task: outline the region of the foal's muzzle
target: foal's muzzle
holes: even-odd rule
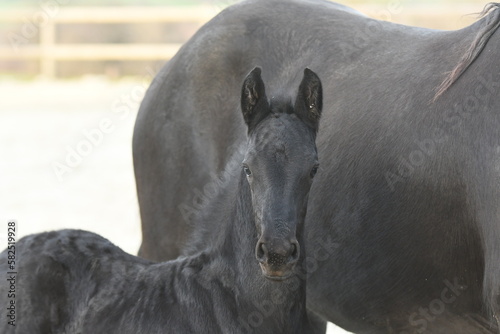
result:
[[[300,247],[298,242],[295,238],[291,240],[279,239],[273,238],[267,240],[263,238],[260,238],[256,247],[256,257],[260,264],[264,276],[270,279],[277,280],[284,280],[292,276],[294,267],[298,261],[300,253]]]

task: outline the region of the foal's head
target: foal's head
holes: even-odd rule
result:
[[[315,141],[322,105],[322,93],[321,82],[315,73],[308,69],[304,69],[304,75],[294,104],[284,99],[267,99],[260,68],[255,68],[245,79],[242,87],[241,106],[245,122],[248,127],[248,140],[247,149],[243,163],[243,172],[248,181],[251,190],[253,210],[258,236],[255,252],[256,257],[260,264],[263,274],[268,278],[281,281],[291,276],[300,255],[301,227],[305,218],[308,196],[313,179],[318,169],[318,159]]]

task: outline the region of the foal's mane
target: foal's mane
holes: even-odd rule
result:
[[[460,77],[478,57],[491,37],[500,25],[500,3],[493,3],[493,2],[486,5],[481,13],[479,13],[479,18],[485,18],[485,21],[483,25],[468,48],[462,56],[460,60],[453,70],[449,72],[441,84],[437,87],[435,96],[434,96],[433,101],[435,101],[457,81]]]
[[[211,176],[211,178],[207,183],[212,182],[216,185],[215,192],[206,195],[205,200],[203,204],[195,215],[194,223],[195,227],[193,233],[190,237],[183,251],[184,255],[192,255],[208,248],[215,250],[223,245],[227,236],[231,229],[231,225],[237,222],[232,221],[237,203],[237,199],[234,195],[239,191],[242,171],[241,164],[243,157],[243,150],[246,146],[246,141],[235,149],[227,163],[224,170],[217,177]]]

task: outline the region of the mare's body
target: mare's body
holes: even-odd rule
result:
[[[309,66],[321,75],[325,94],[325,108],[317,141],[322,162],[318,178],[312,188],[306,224],[308,229],[306,245],[309,252],[321,252],[322,244],[335,245],[334,251],[316,261],[308,286],[308,307],[330,320],[355,333],[493,333],[499,330],[492,315],[500,315],[500,193],[500,104],[499,91],[500,9],[496,8],[473,25],[457,31],[441,31],[404,26],[371,19],[343,6],[320,0],[280,1],[244,1],[227,9],[202,28],[159,73],[142,103],[134,134],[134,161],[143,228],[143,242],[139,255],[155,260],[173,258],[189,245],[189,235],[200,227],[193,222],[201,203],[212,200],[210,189],[230,161],[235,145],[244,141],[244,124],[235,110],[237,85],[252,66],[261,65],[271,95],[298,84],[295,68]],[[449,72],[453,72],[445,86],[441,86]],[[210,235],[206,235],[205,244],[212,244]],[[434,99],[440,86],[446,88]]]

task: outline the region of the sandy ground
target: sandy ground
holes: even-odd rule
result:
[[[52,82],[24,82],[0,81],[0,198],[0,248],[5,248],[8,221],[14,219],[17,224],[17,239],[28,234],[50,230],[69,228],[85,229],[101,234],[128,252],[135,254],[140,244],[141,235],[139,214],[133,173],[131,141],[138,106],[148,82],[124,81],[113,83],[93,77],[78,81]],[[329,324],[328,334],[348,333]]]

